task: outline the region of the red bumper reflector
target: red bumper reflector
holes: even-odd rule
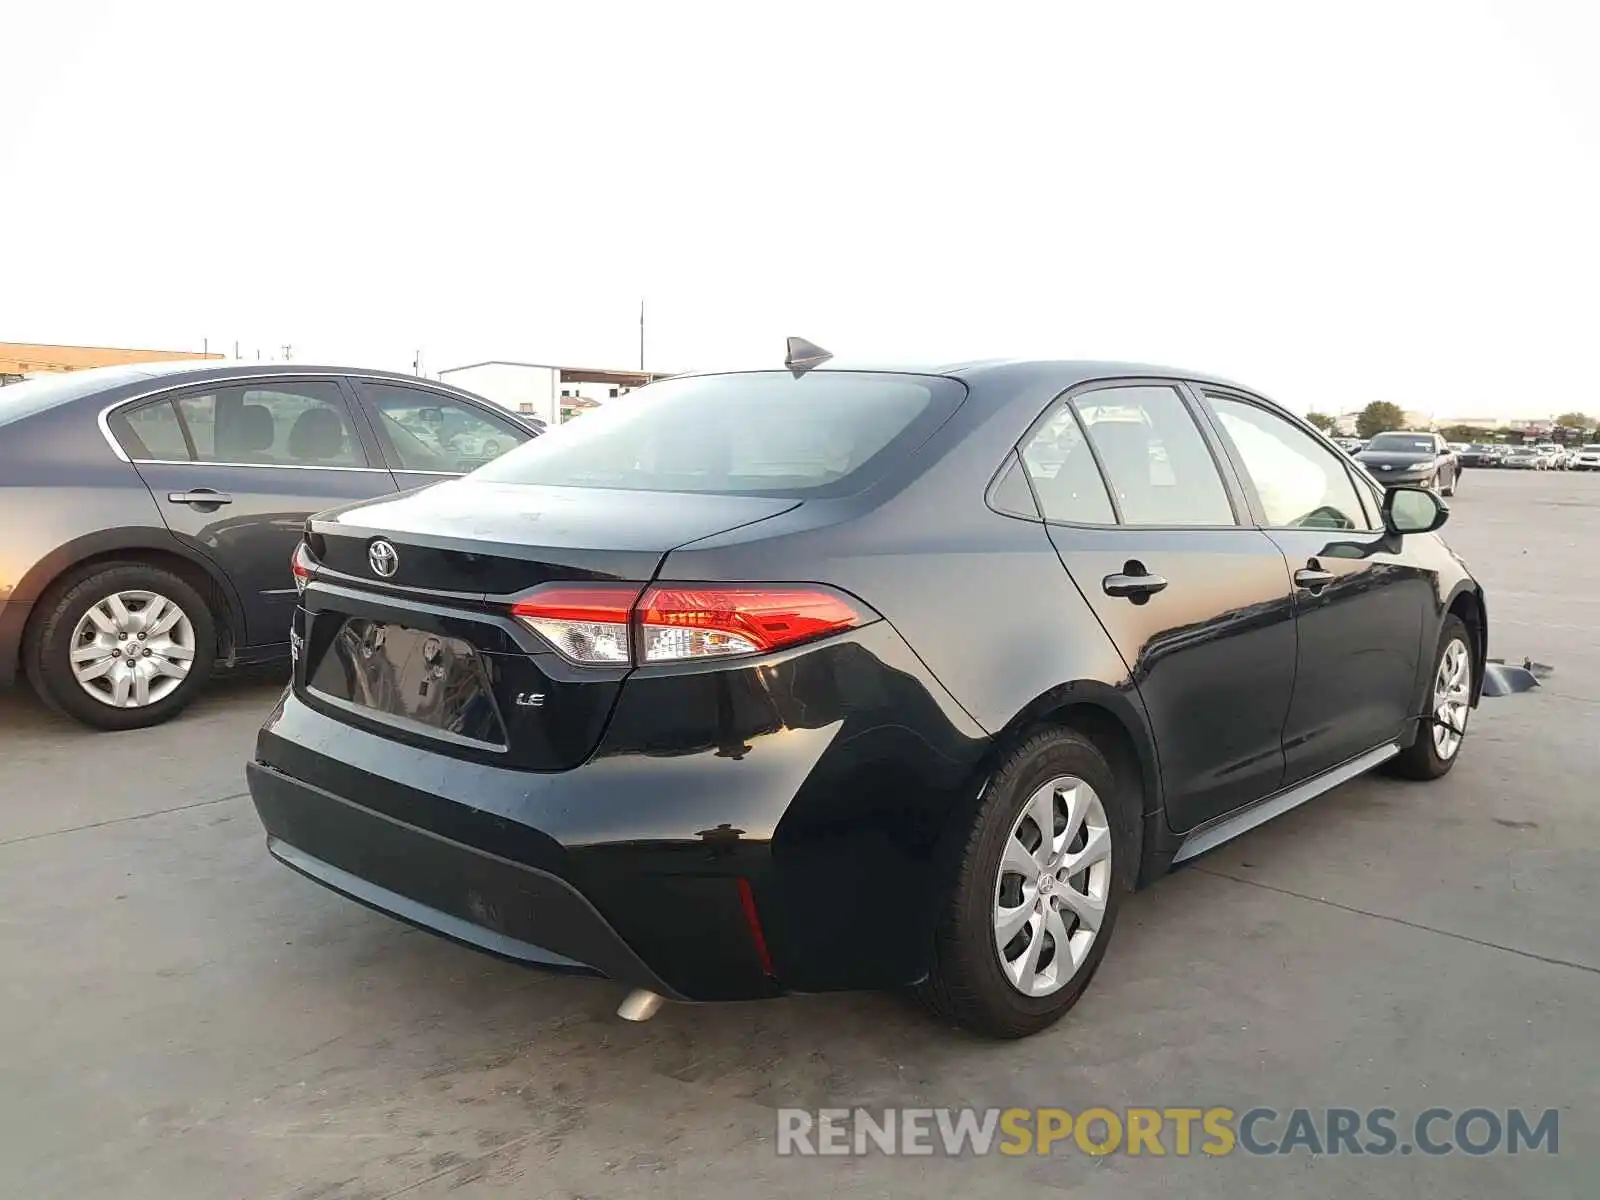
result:
[[[741,904],[763,972],[769,977],[775,977],[771,958],[761,925],[752,890],[748,880],[741,877],[736,880]]]

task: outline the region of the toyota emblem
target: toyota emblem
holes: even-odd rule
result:
[[[399,557],[396,549],[388,540],[378,539],[369,545],[369,564],[373,572],[380,577],[389,578],[395,574],[398,568]]]

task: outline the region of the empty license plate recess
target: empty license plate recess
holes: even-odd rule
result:
[[[365,618],[347,618],[307,680],[307,687],[322,698],[364,714],[450,740],[461,740],[488,747],[505,748],[507,740],[482,656],[465,640]]]

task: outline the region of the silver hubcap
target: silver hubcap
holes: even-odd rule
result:
[[[1432,732],[1436,754],[1447,761],[1457,752],[1462,742],[1470,709],[1471,661],[1466,645],[1459,639],[1453,639],[1445,648],[1440,660],[1433,695],[1433,711],[1434,721]]]
[[[155,592],[130,589],[109,595],[89,608],[74,629],[70,653],[70,666],[80,687],[98,701],[117,708],[137,708],[156,703],[173,693],[188,675],[195,653],[195,633],[190,619],[174,602]]]
[[[994,894],[993,921],[995,944],[1003,972],[1016,990],[1034,998],[1050,995],[1066,985],[1085,961],[1102,925],[1111,883],[1111,834],[1103,804],[1094,789],[1080,778],[1066,776],[1053,779],[1035,791],[1013,825],[1005,845]]]

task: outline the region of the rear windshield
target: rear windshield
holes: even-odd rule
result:
[[[815,370],[796,379],[788,372],[743,373],[666,379],[580,415],[476,471],[473,477],[498,482],[661,491],[814,497],[847,494],[868,486],[897,454],[916,448],[965,398],[965,386],[947,377]]]

